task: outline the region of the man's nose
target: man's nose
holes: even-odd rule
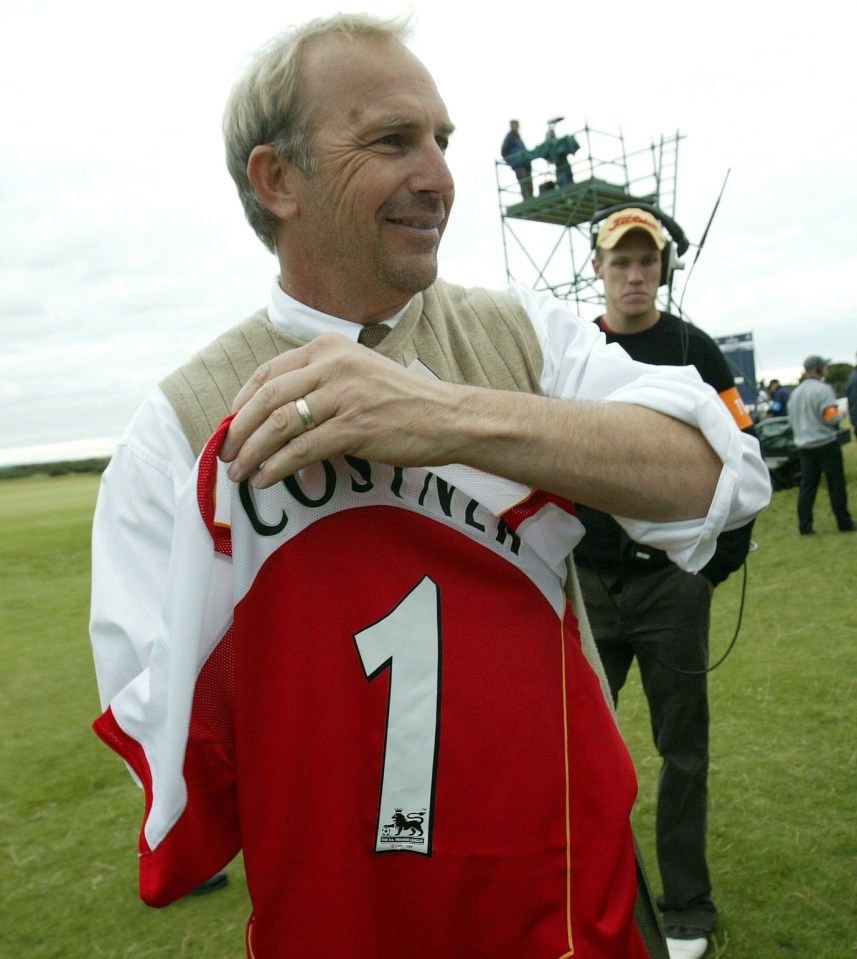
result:
[[[409,187],[412,193],[428,192],[443,195],[451,193],[454,189],[454,182],[444,152],[438,144],[433,140],[418,151],[415,157],[415,164],[414,169],[409,179]]]

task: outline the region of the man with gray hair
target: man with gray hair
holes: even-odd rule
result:
[[[824,381],[829,360],[813,354],[804,361],[805,377],[792,392],[788,407],[788,414],[800,460],[801,473],[797,507],[799,535],[814,535],[813,508],[822,475],[826,478],[830,503],[840,532],[853,532],[856,528],[848,509],[847,492],[842,453],[838,443],[839,425],[845,415],[840,412],[833,388]]]
[[[637,785],[610,707],[569,556],[582,531],[573,500],[617,514],[635,538],[659,546],[689,570],[706,564],[720,529],[742,525],[766,505],[771,491],[757,444],[745,441],[714,392],[687,370],[653,371],[617,351],[552,297],[513,286],[503,293],[453,286],[437,278],[437,250],[455,195],[446,153],[454,127],[429,72],[404,44],[401,24],[341,14],[293,30],[264,49],[234,90],[224,122],[228,161],[249,220],[280,266],[267,305],[166,378],[140,409],[104,474],[94,523],[91,631],[102,707],[95,731],[130,764],[147,794],[140,848],[140,891],[150,905],[168,905],[243,851],[253,915],[247,933],[248,954],[260,959],[442,957],[664,959],[664,942],[637,868],[629,816]]]

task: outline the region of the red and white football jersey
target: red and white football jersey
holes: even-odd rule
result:
[[[146,815],[140,840],[142,897],[155,906],[177,900],[243,850],[253,912],[247,934],[248,954],[256,959],[456,959],[562,959],[643,959],[648,955],[633,921],[637,882],[629,815],[636,788],[634,774],[597,677],[582,653],[577,625],[564,593],[565,559],[582,532],[570,504],[467,469],[401,469],[348,457],[320,463],[264,492],[229,482],[216,456],[226,423],[202,453],[189,495],[180,506],[161,633],[148,669],[118,695],[96,724],[97,732],[130,763],[146,788]]]

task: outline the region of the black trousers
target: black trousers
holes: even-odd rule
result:
[[[830,504],[840,530],[851,529],[852,519],[848,509],[847,494],[842,452],[837,441],[819,447],[799,450],[801,473],[797,507],[799,529],[801,533],[807,533],[813,529],[813,509],[822,474],[826,477]]]
[[[671,926],[687,926],[711,931],[716,915],[706,854],[709,747],[709,712],[706,675],[685,675],[676,669],[695,674],[706,669],[712,588],[703,576],[686,573],[673,566],[627,578],[577,567],[587,611],[612,694],[616,704],[633,659],[637,659],[649,707],[653,740],[663,762],[658,783],[656,823],[656,849],[664,893],[658,900],[668,934]]]

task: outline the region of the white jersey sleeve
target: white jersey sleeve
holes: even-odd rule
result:
[[[155,639],[166,586],[178,494],[191,474],[195,458],[174,413],[162,391],[156,390],[144,401],[119,442],[101,481],[93,524],[92,543],[92,579],[90,629],[100,701],[103,709],[148,664]]]
[[[544,360],[540,387],[546,395],[571,399],[636,404],[662,413],[699,428],[722,462],[721,473],[708,514],[698,519],[677,522],[655,523],[624,517],[614,517],[633,540],[665,550],[671,560],[684,569],[695,573],[704,567],[714,553],[719,533],[745,525],[769,503],[771,492],[770,479],[756,439],[738,430],[731,415],[713,388],[703,382],[694,367],[651,366],[634,360],[617,344],[608,345],[595,324],[575,316],[567,304],[546,293],[537,293],[515,283],[508,290],[528,312],[542,346]]]

